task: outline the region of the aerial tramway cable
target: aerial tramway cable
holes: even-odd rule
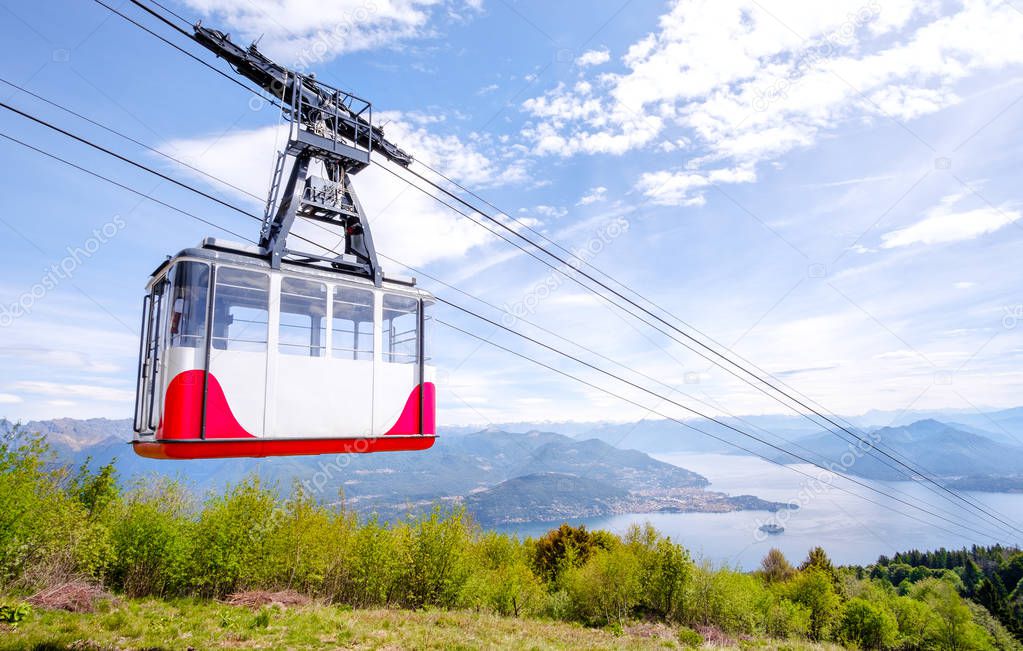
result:
[[[773,464],[788,469],[813,481],[822,481],[818,478],[795,467],[760,454],[750,449],[700,429],[680,419],[671,416],[626,397],[522,353],[501,345],[484,337],[442,320],[438,319],[438,323],[484,343],[584,385],[642,409],[647,410],[663,418],[700,433]],[[829,484],[833,488],[913,520],[953,535],[961,535],[942,526],[896,509],[891,506],[875,500],[840,486]],[[989,535],[953,521],[949,521],[954,525],[981,536]],[[915,509],[930,513],[915,505],[904,502]],[[895,499],[881,491],[876,491],[891,499]],[[985,544],[982,539],[973,541]]]
[[[582,275],[592,282],[602,287],[638,309],[648,314],[652,317],[663,323],[672,329],[678,332],[698,345],[719,357],[724,361],[741,370],[755,379],[785,396],[824,419],[838,427],[839,427],[858,440],[865,443],[873,449],[878,451],[910,470],[912,472],[921,475],[926,480],[939,488],[965,502],[969,505],[983,511],[1003,523],[1011,527],[1017,531],[1021,531],[1019,529],[999,518],[988,511],[982,506],[976,504],[972,504],[960,496],[955,492],[941,485],[932,478],[921,472],[917,469],[911,468],[906,464],[886,452],[882,449],[877,448],[874,444],[859,437],[834,421],[806,404],[790,395],[784,391],[776,387],[766,380],[752,372],[744,368],[739,364],[728,358],[718,351],[714,350],[702,342],[669,323],[662,318],[636,303],[627,297],[588,274],[577,270]],[[512,234],[521,239],[540,251],[564,264],[568,264],[564,259],[552,253],[548,250],[515,230],[502,222],[502,221],[495,218],[484,211],[480,210],[463,199],[441,187],[437,184],[426,178],[413,170],[410,170],[411,173],[423,181],[423,182],[428,184],[466,206],[472,210],[477,214],[479,214],[490,221],[492,221],[505,230],[509,230]],[[98,3],[120,15],[130,22],[134,24],[147,32],[179,50],[206,66],[216,70],[216,69],[205,62],[177,46],[133,20],[121,14],[112,8],[98,0],[96,0]],[[610,301],[607,297],[591,287],[589,287],[574,278],[572,279],[578,282],[589,291],[593,292],[607,300],[620,309],[624,310],[629,314],[639,319],[648,325],[657,328],[657,327],[647,321],[629,310],[627,310],[620,305],[613,301]],[[136,0],[132,0],[132,2],[166,23],[170,25],[183,34],[191,38],[189,34],[183,30],[173,25],[168,21],[160,16],[150,8],[146,7],[141,3]],[[102,150],[137,166],[143,169],[154,173],[166,179],[179,185],[181,185],[181,183],[167,177],[146,167],[125,159],[117,154],[104,149],[100,148]],[[620,285],[632,293],[638,296],[643,300],[653,305],[662,311],[667,312],[658,306],[629,288],[618,281],[611,279],[616,283]],[[212,196],[192,188],[192,190],[197,192],[205,197],[228,207],[232,207],[230,205]],[[751,384],[748,380],[737,375],[729,369],[722,366],[725,370],[741,379],[748,384],[757,388],[766,394],[766,391],[761,387]],[[227,76],[218,70],[217,72],[226,77],[250,91],[255,93],[252,89],[239,82],[235,79]],[[549,266],[562,273],[566,272],[563,270],[559,270],[549,263],[528,251],[527,251],[536,258],[548,266]],[[35,119],[9,106],[4,105],[4,107],[14,111],[32,119]],[[410,183],[422,191],[426,192],[422,187],[410,182],[406,179],[403,180]],[[721,365],[701,354],[705,358],[721,367]],[[324,247],[316,242],[316,245],[329,251],[329,247]],[[770,396],[784,404],[788,404],[783,402],[775,396]],[[810,418],[808,414],[803,414],[797,410],[797,413],[801,413],[805,417]],[[42,124],[46,124],[45,121],[35,120]],[[73,134],[64,133],[70,137],[74,137]],[[600,272],[603,275],[610,278],[606,273]],[[564,247],[554,244],[565,251]],[[431,194],[436,199],[440,200],[439,197]],[[677,317],[672,317],[680,321],[682,320]],[[817,423],[811,419],[811,422],[815,422],[815,424],[820,425],[820,423]],[[244,213],[244,212],[234,207],[234,209]],[[679,340],[675,337],[671,337],[677,341]],[[179,15],[178,18],[185,22]],[[45,125],[53,128],[52,125]],[[463,186],[459,186],[467,191]],[[587,263],[591,268],[595,268]],[[473,193],[476,197],[480,196]],[[534,230],[527,226],[531,231]],[[251,213],[245,213],[251,216]],[[691,347],[687,346],[691,350],[693,350]],[[459,213],[464,215],[460,210]],[[160,6],[165,9],[162,5],[157,5]],[[550,239],[540,235],[546,239]],[[700,354],[699,352],[694,350],[698,354]],[[786,405],[791,408],[791,405]],[[60,131],[62,130],[58,129],[56,130]],[[445,203],[445,205],[451,206]],[[75,139],[82,140],[77,138]]]
[[[660,399],[673,404],[714,422],[796,459],[828,472],[829,469],[801,456],[778,446],[693,410],[680,403],[582,360],[553,347],[473,312],[444,299],[439,300],[477,319],[499,327],[514,335],[550,350],[619,381],[634,387]],[[109,178],[77,165],[67,160],[4,134],[0,134],[5,138],[127,190],[193,218],[242,238],[247,239],[212,223],[197,217],[188,212],[117,182]],[[891,495],[881,490],[843,475],[838,475],[843,478],[888,498],[931,516],[952,524],[976,535],[997,538],[991,534],[983,532],[900,498]],[[659,415],[700,433],[742,450],[770,462],[790,469],[804,476],[820,480],[796,468],[784,464],[680,420],[663,414],[654,410],[650,410]],[[620,395],[554,368],[547,366],[552,370],[609,394],[646,409],[647,407]],[[895,509],[843,488],[832,484],[833,487],[889,509]],[[921,520],[911,515],[902,513],[902,514],[929,525],[934,526],[948,533],[955,533],[938,525]],[[206,198],[210,198],[206,193],[190,187],[187,183],[179,182],[181,186],[196,192]],[[545,365],[520,353],[498,346],[500,348],[531,361]],[[474,337],[478,336],[463,330]]]
[[[209,174],[159,150],[103,124],[89,118],[66,107],[29,91],[22,87],[0,78],[0,80],[37,99],[86,121],[104,130],[127,140],[147,150],[174,161],[204,175],[210,179],[256,198],[259,198],[218,177]],[[584,350],[609,362],[658,384],[672,392],[678,392],[675,388],[648,375],[642,373],[588,348],[579,346]],[[500,309],[486,301],[449,284],[422,271],[408,266],[399,261],[395,260],[397,264],[410,269],[474,300],[479,301],[495,309]],[[763,433],[779,439],[783,442],[797,447],[807,453],[826,459],[822,456],[795,442],[787,440],[738,417],[732,416],[741,422]],[[541,330],[567,343],[580,346],[574,342],[548,329],[520,318],[516,319]],[[184,214],[225,231],[246,241],[255,244],[251,239],[241,236],[235,232],[217,226],[190,213],[185,212]],[[161,177],[209,199],[210,195],[202,192],[187,184],[183,184],[167,177]],[[315,241],[295,234],[297,237],[326,251],[336,253],[334,249]],[[47,123],[46,126],[56,129],[61,133],[83,143],[83,139],[65,130]],[[228,206],[253,219],[258,220],[258,216],[233,205]],[[684,394],[688,398],[713,409],[721,408],[709,405],[690,395]],[[126,189],[133,190],[108,178],[100,176],[102,179]],[[160,201],[150,196],[144,196],[173,209],[179,210],[169,204]],[[317,222],[312,223],[326,232],[331,232]],[[116,155],[103,147],[99,149],[111,155]],[[24,116],[34,120],[35,118],[22,112],[18,113]],[[62,162],[72,165],[69,161],[57,158]],[[32,147],[20,141],[15,141],[20,144]],[[83,171],[88,171],[81,167],[75,166]],[[122,157],[117,156],[121,160],[126,160]],[[46,152],[33,148],[42,153]],[[145,171],[152,171],[145,167]],[[222,201],[216,200],[223,205]]]
[[[577,261],[579,265],[572,265],[470,203],[441,187],[413,170],[408,170],[425,182],[438,189],[476,213],[500,225],[534,247],[543,251],[565,265],[644,312],[726,362],[825,421],[828,425],[817,422],[812,417],[732,372],[718,363],[686,345],[660,328],[645,322],[715,365],[725,370],[785,406],[849,444],[854,443],[831,428],[836,427],[852,437],[856,443],[864,443],[903,468],[903,471],[875,456],[878,461],[912,480],[915,474],[943,491],[976,508],[985,509],[983,505],[938,482],[930,476],[934,473],[918,463],[914,465],[902,455],[884,445],[870,440],[852,430],[857,428],[740,355],[729,349],[682,319],[629,287],[558,243],[432,167],[420,160],[419,164],[471,196],[481,201],[524,229],[538,236]],[[580,266],[588,267],[638,298],[699,334],[789,390],[785,391],[705,343],[690,335],[586,273],[578,271]],[[608,299],[590,286],[585,288],[608,301]],[[1010,523],[1003,523],[1020,533],[1023,531]],[[569,274],[562,269],[554,269],[565,276]],[[797,394],[802,400],[790,394]]]
[[[529,243],[534,249],[542,251],[564,265],[560,267],[540,257],[533,251],[501,234],[437,196],[385,166],[377,164],[383,169],[478,225],[485,228],[521,251],[633,317],[662,333],[686,348],[754,388],[784,405],[793,408],[744,377],[739,375],[645,318],[622,306],[567,272],[564,267],[570,267],[578,273],[592,280],[592,276],[580,271],[562,258],[547,251],[498,219],[474,207],[450,192],[432,183],[413,170],[408,170],[414,175],[472,210],[472,211]],[[1023,533],[1023,530],[1006,520],[1004,516],[962,496],[958,492],[948,488],[930,477],[925,469],[912,467],[889,454],[872,442],[849,432],[856,442],[868,445],[867,454],[889,468],[905,476],[912,482],[918,476],[924,479],[926,488],[951,503],[957,503],[942,493],[951,495],[972,508],[976,509],[997,520],[1018,533]],[[816,422],[809,415],[796,410],[799,414],[851,445],[855,442],[843,438],[827,426]],[[877,451],[905,469],[900,470],[889,461],[870,452]],[[627,298],[622,297],[659,321],[664,321]],[[704,344],[683,333],[689,339],[706,348]],[[608,288],[614,294],[622,296],[618,291]]]

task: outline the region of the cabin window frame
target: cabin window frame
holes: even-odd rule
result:
[[[210,347],[218,354],[226,351],[235,352],[247,352],[265,355],[269,354],[271,310],[273,303],[270,299],[272,288],[270,274],[265,270],[231,265],[217,264],[213,287],[213,304],[211,324],[209,335]],[[224,275],[232,281],[231,274],[248,274],[261,277],[262,286],[248,286],[234,282],[224,282]],[[232,335],[231,327],[235,322],[248,323],[238,334],[243,334],[253,326],[262,326],[262,340],[258,332],[251,333],[247,338]],[[239,307],[256,312],[265,312],[265,320],[237,318],[241,316],[257,316],[244,313],[240,315],[230,314],[233,307]],[[262,307],[246,306],[243,298],[246,293],[256,294],[261,292],[263,296]],[[236,301],[228,304],[225,311],[222,301],[224,288],[229,288],[236,297]],[[232,342],[240,345],[232,346]]]
[[[281,279],[277,305],[277,343],[276,347],[278,354],[294,357],[322,358],[327,356],[329,308],[330,285],[321,280],[297,276],[281,275]],[[303,329],[308,335],[307,343],[291,343],[285,335],[286,328],[295,333]],[[308,310],[285,309],[287,299],[292,301],[296,307],[301,307],[301,302],[308,302]],[[287,323],[286,315],[301,318],[308,318],[308,324],[300,323]],[[289,292],[288,284],[294,285]],[[315,311],[318,306],[319,314]]]

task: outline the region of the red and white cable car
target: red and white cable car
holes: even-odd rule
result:
[[[258,247],[234,244],[210,238],[167,259],[152,275],[145,295],[135,417],[135,452],[149,458],[185,459],[414,450],[428,449],[436,440],[434,372],[427,351],[431,295],[416,288],[414,280],[386,276],[379,267],[369,227],[348,177],[367,166],[373,150],[404,166],[412,158],[384,138],[380,129],[372,126],[369,103],[274,64],[253,48],[239,49],[223,33],[197,26],[195,38],[283,101],[293,122],[289,143],[279,156]],[[285,243],[296,218],[314,221],[345,239],[345,252],[329,257],[290,250]],[[309,175],[312,164],[323,166],[324,178]]]

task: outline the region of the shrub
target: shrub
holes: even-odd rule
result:
[[[756,634],[763,629],[762,614],[758,606],[764,602],[767,592],[763,584],[754,576],[726,568],[714,570],[705,565],[694,570],[691,592],[686,599],[682,617],[686,623],[716,626],[726,632],[734,634]]]
[[[610,550],[618,540],[606,532],[589,532],[584,525],[573,527],[567,524],[563,524],[557,529],[552,530],[536,541],[534,548],[533,564],[538,575],[549,583],[555,583],[563,570],[583,565],[596,549]]]
[[[585,622],[603,625],[617,623],[623,627],[628,616],[639,601],[641,588],[640,583],[640,562],[628,548],[619,547],[610,551],[600,550],[594,553],[583,566],[566,571],[565,585],[578,618]]]
[[[267,576],[265,566],[279,561],[267,554],[267,543],[279,523],[280,513],[276,494],[262,487],[258,478],[252,477],[227,490],[225,494],[207,501],[195,526],[193,538],[191,577],[193,584],[202,595],[219,597],[246,587],[258,587],[258,578]]]
[[[536,613],[542,608],[545,596],[542,584],[527,564],[525,548],[516,539],[508,536],[489,533],[477,541],[471,563],[473,570],[464,587],[461,601],[463,606],[478,609],[483,609],[502,615],[517,616]]]
[[[31,606],[26,603],[20,603],[16,605],[4,604],[0,604],[0,623],[7,624],[15,628],[31,614]]]
[[[936,616],[926,604],[906,596],[896,596],[891,602],[892,611],[897,621],[899,634],[899,646],[904,649],[920,649],[924,647],[927,637],[927,633],[933,626],[932,619]]]
[[[291,496],[276,512],[276,522],[267,532],[265,547],[267,556],[278,560],[259,566],[262,574],[252,578],[257,584],[267,588],[294,589],[313,594],[322,592],[325,578],[334,556],[338,551],[333,542],[345,538],[345,522],[318,504],[300,485],[296,485]]]
[[[678,619],[681,615],[685,594],[692,577],[693,564],[687,551],[661,535],[649,523],[641,528],[635,524],[625,536],[625,543],[630,551],[636,556],[640,564],[641,597],[640,602],[645,609],[667,619]]]
[[[776,548],[770,549],[761,562],[761,572],[767,581],[772,582],[783,582],[789,580],[795,575],[796,571],[781,551]]]
[[[680,645],[686,648],[697,648],[703,645],[704,639],[700,633],[688,627],[683,626],[678,629],[676,637]]]
[[[763,605],[764,617],[764,629],[766,634],[775,638],[782,638],[805,637],[809,633],[811,612],[808,608],[784,598],[777,597],[772,595]]]
[[[912,587],[911,596],[927,605],[934,614],[928,621],[928,627],[925,633],[926,644],[943,649],[993,648],[993,640],[987,632],[973,622],[972,614],[953,586],[941,579],[931,578],[922,581]]]
[[[862,598],[853,598],[845,604],[838,627],[838,637],[845,645],[868,649],[886,649],[895,646],[899,633],[897,620],[885,607]]]
[[[191,504],[190,497],[178,483],[167,480],[153,482],[140,482],[127,495],[111,525],[111,537],[112,558],[108,571],[108,583],[131,596],[164,596],[185,594],[190,588],[189,573],[192,556],[192,534],[195,524],[187,517]]]
[[[402,549],[399,582],[402,588],[401,603],[406,606],[416,608],[428,605],[450,607],[455,605],[469,575],[469,567],[467,561],[470,538],[470,528],[463,509],[455,510],[446,513],[436,506],[429,515],[411,520],[399,529],[399,540]]]
[[[324,585],[325,594],[334,601],[364,607],[389,604],[397,590],[399,564],[403,562],[399,554],[396,532],[380,522],[374,517],[361,524],[353,517],[344,516],[337,521],[338,540],[332,541],[332,547],[336,549],[332,563],[327,570]]]
[[[836,622],[839,613],[840,599],[834,587],[833,577],[817,565],[810,564],[788,585],[788,598],[808,609],[810,615],[808,635],[817,642],[827,638]]]

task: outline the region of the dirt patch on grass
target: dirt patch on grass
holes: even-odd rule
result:
[[[38,592],[26,600],[32,606],[48,610],[63,610],[74,613],[89,613],[94,612],[96,604],[101,600],[113,598],[101,586],[83,581],[69,581],[46,588]]]
[[[705,645],[729,647],[737,645],[737,640],[720,629],[714,626],[697,625],[693,627],[699,634],[703,636]]]
[[[663,639],[672,640],[675,636],[674,629],[667,625],[661,622],[645,621],[640,621],[624,626],[624,633],[632,637],[648,639]]]
[[[307,605],[313,601],[310,597],[292,590],[278,591],[253,590],[233,593],[226,598],[225,602],[231,605],[259,608],[270,605],[277,605],[282,607]]]

